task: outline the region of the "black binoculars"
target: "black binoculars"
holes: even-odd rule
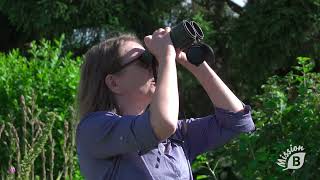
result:
[[[196,22],[192,21],[183,20],[182,22],[171,28],[170,35],[173,46],[177,49],[179,49],[185,52],[188,60],[191,64],[198,66],[203,63],[204,60],[207,60],[212,59],[213,61],[214,56],[213,51],[211,47],[204,43],[200,42],[204,37],[203,31],[200,27]],[[150,52],[146,50],[144,54],[143,53],[142,58],[150,63],[156,61],[153,56]]]

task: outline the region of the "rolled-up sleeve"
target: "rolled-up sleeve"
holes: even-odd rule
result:
[[[244,105],[244,109],[241,111],[236,113],[221,108],[215,107],[215,117],[218,122],[219,126],[222,128],[228,129],[232,130],[236,132],[252,132],[255,130],[255,126],[252,119],[251,114],[251,107],[248,105]]]
[[[181,132],[184,136],[185,141],[188,152],[189,158],[192,162],[196,156],[200,154],[216,148],[227,143],[229,141],[241,133],[246,133],[255,131],[255,126],[252,119],[251,114],[251,107],[248,105],[244,105],[244,109],[239,112],[232,112],[221,108],[215,107],[215,114],[204,117],[198,118],[194,118],[188,119],[184,121],[179,121],[178,128],[181,131],[183,131],[183,126],[186,126],[186,132]]]
[[[107,158],[121,154],[132,152],[138,152],[157,145],[159,141],[156,137],[150,122],[150,112],[146,110],[143,114],[136,116],[119,116],[115,114],[111,113],[98,113],[88,117],[79,124],[77,130],[77,149],[79,154],[83,153],[87,154],[96,158]]]

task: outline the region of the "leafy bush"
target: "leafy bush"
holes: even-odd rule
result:
[[[320,73],[311,72],[315,64],[310,58],[298,57],[298,65],[284,77],[274,76],[270,77],[265,85],[262,86],[263,94],[253,97],[253,116],[257,129],[254,133],[247,135],[241,135],[239,139],[213,153],[208,153],[207,155],[199,156],[197,162],[193,164],[194,170],[200,179],[210,178],[215,176],[224,179],[227,174],[239,179],[287,179],[292,176],[296,179],[316,179],[316,176],[320,174],[319,163],[320,165],[320,143],[318,140],[320,136]],[[306,153],[304,165],[300,169],[282,171],[283,168],[277,165],[277,159],[280,159],[280,155],[291,146],[296,146],[300,145],[304,147]]]
[[[13,50],[7,54],[0,54],[0,125],[5,125],[9,128],[8,123],[12,124],[20,137],[24,138],[23,131],[28,131],[24,134],[30,134],[37,132],[32,126],[26,130],[22,129],[25,128],[23,119],[25,118],[20,99],[24,95],[26,106],[31,108],[39,111],[39,115],[34,115],[30,112],[30,123],[36,120],[45,124],[50,124],[51,120],[46,114],[53,111],[57,117],[52,130],[53,141],[57,144],[54,148],[55,160],[55,171],[54,178],[63,171],[66,176],[68,168],[73,169],[73,165],[77,158],[73,155],[75,150],[74,143],[74,132],[75,120],[73,117],[72,109],[76,93],[79,76],[80,58],[72,58],[72,53],[62,54],[62,47],[63,35],[60,40],[55,40],[51,42],[43,40],[38,43],[32,42],[29,50],[25,53],[19,52],[19,50]],[[1,168],[8,167],[7,163],[13,159],[12,164],[17,165],[17,160],[8,148],[0,148],[1,155],[0,161],[5,163]],[[40,175],[42,171],[41,166],[41,161],[39,158],[35,161],[33,174]],[[11,146],[10,143],[4,144],[10,141],[10,133],[4,133],[3,139],[0,142],[1,147]],[[49,151],[51,144],[47,143],[44,148]],[[20,148],[26,145],[23,141],[20,141]],[[4,132],[9,132],[9,129],[5,129]],[[45,152],[48,156],[50,152]],[[30,135],[30,139],[34,137]],[[64,168],[65,164],[67,168]]]

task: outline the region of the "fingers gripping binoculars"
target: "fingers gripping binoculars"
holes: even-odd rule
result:
[[[203,63],[204,60],[214,60],[214,53],[211,47],[208,45],[200,41],[204,38],[204,36],[203,31],[197,23],[193,21],[190,22],[186,20],[184,20],[172,28],[171,27],[170,35],[173,46],[177,49],[179,49],[185,52],[188,60],[191,64],[198,66]],[[153,56],[150,52],[146,50],[144,54],[142,55],[144,59],[150,62],[154,62],[152,63],[153,65],[156,61]]]

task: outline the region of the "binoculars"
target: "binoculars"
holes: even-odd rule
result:
[[[196,22],[192,21],[183,20],[182,22],[171,28],[170,35],[173,46],[177,49],[179,49],[185,52],[188,60],[191,64],[198,66],[203,63],[204,60],[207,60],[212,59],[213,61],[214,56],[212,48],[208,45],[204,43],[200,42],[204,37],[203,31],[200,27]],[[153,62],[157,60],[155,60],[153,55],[147,50],[142,55],[142,59],[143,59],[149,62]]]

